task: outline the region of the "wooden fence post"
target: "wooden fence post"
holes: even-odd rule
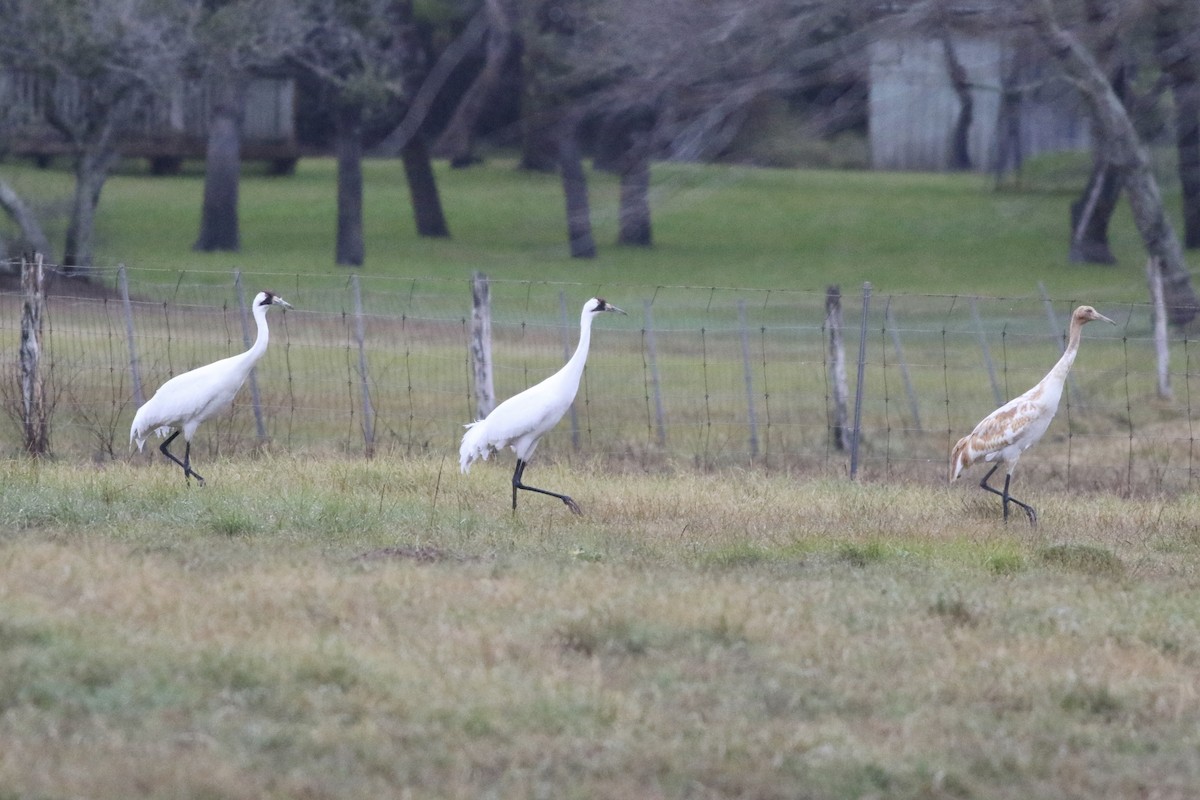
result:
[[[487,416],[495,406],[495,394],[493,381],[491,329],[490,288],[487,276],[481,272],[475,272],[472,279],[472,299],[473,303],[471,337],[469,347],[474,375],[476,402],[476,418],[481,420]]]
[[[1153,307],[1153,330],[1157,369],[1157,388],[1160,399],[1171,400],[1173,393],[1170,385],[1167,317],[1164,296],[1161,263],[1158,257],[1152,255],[1147,261],[1146,270]]]
[[[45,278],[42,255],[38,253],[32,263],[23,258],[21,278],[23,301],[20,354],[19,358],[22,395],[22,405],[21,409],[24,444],[25,451],[34,457],[49,454],[49,411],[45,394],[45,379],[41,369],[41,361]]]
[[[833,447],[842,451],[849,449],[848,416],[848,394],[844,343],[842,335],[842,316],[840,286],[834,285],[827,287],[825,306],[826,313],[825,324],[829,337],[829,366],[833,395],[833,417],[830,429]]]
[[[371,458],[374,454],[374,413],[369,390],[369,376],[365,348],[365,324],[360,282],[357,273],[350,276],[355,310],[355,336],[358,350],[361,391],[363,411],[363,432],[366,457]]]

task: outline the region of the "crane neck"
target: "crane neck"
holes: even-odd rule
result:
[[[1072,317],[1068,333],[1068,342],[1062,355],[1050,373],[1059,380],[1064,380],[1072,366],[1078,351],[1081,339],[1081,333],[1084,322],[1083,320]]]
[[[253,313],[258,331],[253,345],[243,354],[247,364],[251,365],[263,356],[267,348],[269,340],[269,330],[266,318],[269,306],[265,305],[254,305]]]
[[[594,315],[585,310],[581,315],[579,340],[576,349],[563,369],[563,373],[573,377],[577,383],[582,374],[590,348],[591,328]]]

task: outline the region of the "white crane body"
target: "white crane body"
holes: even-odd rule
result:
[[[200,424],[229,407],[255,365],[267,349],[270,336],[265,314],[271,305],[292,308],[286,301],[270,292],[259,292],[254,301],[253,312],[257,326],[256,340],[247,351],[194,369],[176,376],[163,383],[151,398],[138,409],[131,426],[130,441],[141,451],[146,440],[152,432],[160,437],[167,437],[160,447],[161,453],[184,468],[185,478],[195,476],[202,484],[204,479],[190,467],[190,443]],[[167,448],[171,442],[182,431],[187,445],[184,461],[180,462]]]
[[[1067,377],[1076,357],[1080,343],[1082,326],[1096,319],[1116,324],[1089,306],[1081,306],[1073,312],[1068,335],[1068,344],[1059,360],[1045,377],[1029,390],[1001,406],[981,420],[970,433],[959,440],[952,450],[950,480],[956,480],[965,469],[978,462],[999,462],[980,481],[980,487],[1002,497],[1004,519],[1008,519],[1008,506],[1011,501],[1024,509],[1031,523],[1036,524],[1036,511],[1030,506],[1012,497],[1008,491],[1012,475],[1023,452],[1042,438],[1048,429],[1057,411]],[[1001,463],[1006,467],[1004,491],[993,489],[987,482]]]
[[[581,513],[577,503],[568,496],[524,485],[521,480],[527,463],[534,453],[541,438],[559,422],[574,401],[583,372],[590,346],[592,319],[601,312],[626,313],[600,298],[592,298],[585,303],[581,312],[580,337],[576,350],[563,368],[547,378],[502,402],[483,419],[468,424],[460,445],[460,469],[465,474],[476,459],[486,460],[492,451],[511,448],[517,456],[517,465],[513,477],[513,506],[515,510],[518,488],[558,497],[576,513]]]

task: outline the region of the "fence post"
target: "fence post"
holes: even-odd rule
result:
[[[657,361],[657,353],[652,312],[652,301],[646,298],[643,302],[646,346],[649,357],[649,365],[651,373],[652,388],[654,393],[655,421],[657,443],[661,447],[665,446],[665,427],[664,412],[659,371]]]
[[[21,280],[23,299],[20,356],[20,369],[22,393],[22,419],[25,451],[31,455],[41,456],[49,453],[49,409],[46,402],[44,378],[41,371],[41,357],[43,327],[42,314],[44,307],[44,271],[42,254],[38,253],[32,263],[22,258]]]
[[[753,459],[758,457],[759,448],[757,426],[757,416],[754,396],[747,324],[744,300],[739,299],[737,305],[743,363],[744,379],[747,398],[749,433],[749,442],[751,457]]]
[[[140,368],[135,339],[132,309],[125,265],[121,263],[118,268],[118,280],[125,320],[126,333],[128,346],[135,407],[140,407],[144,402],[144,397],[140,373]]]
[[[889,330],[900,367],[903,383],[908,397],[915,426],[918,432],[923,431],[919,412],[919,403],[913,387],[902,349],[899,333],[895,323],[890,304],[890,297],[886,308],[885,323]]]
[[[564,353],[564,362],[570,359],[572,353],[570,336],[571,326],[564,292],[560,290],[559,294],[561,327]],[[569,407],[572,444],[574,451],[580,450],[580,435],[577,410],[574,400]]]
[[[849,448],[848,425],[848,394],[844,343],[842,335],[842,318],[840,286],[835,285],[827,287],[825,304],[826,314],[825,324],[829,332],[830,367],[834,406],[831,430],[832,443],[837,450],[844,451]]]
[[[982,353],[987,369],[996,407],[1001,406],[1004,402],[1004,397],[996,375],[995,369],[977,306],[977,298],[971,297],[969,303],[973,320],[980,343]]]
[[[1151,298],[1153,305],[1153,329],[1157,366],[1157,388],[1160,399],[1171,400],[1173,393],[1170,385],[1167,322],[1161,266],[1158,256],[1151,256],[1147,261],[1146,268]]]
[[[261,444],[267,440],[267,434],[262,407],[261,398],[256,375],[256,367],[252,367],[248,379],[250,389],[258,439]],[[236,299],[239,306],[244,345],[248,350],[252,344],[249,320],[249,313],[246,302],[241,271],[234,269]]]
[[[864,282],[863,290],[862,313],[860,327],[859,352],[857,370],[855,409],[854,421],[851,444],[851,455],[850,476],[852,480],[856,479],[861,436],[861,415],[864,390],[864,380],[869,306],[872,288],[870,282]]]
[[[483,272],[475,272],[472,279],[472,300],[473,306],[471,335],[469,349],[473,368],[476,399],[476,419],[484,419],[495,406],[495,395],[493,381],[491,334],[490,288],[488,278]]]
[[[374,456],[374,413],[370,397],[369,384],[369,378],[365,348],[365,323],[360,282],[358,274],[351,274],[351,283],[355,312],[355,335],[358,348],[362,403],[363,407],[363,429],[365,452],[368,459]]]

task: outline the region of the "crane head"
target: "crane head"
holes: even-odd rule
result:
[[[1101,314],[1090,306],[1084,305],[1079,307],[1074,311],[1073,316],[1080,324],[1092,321],[1100,320],[1115,325],[1115,321]]]
[[[590,313],[614,312],[626,315],[625,311],[609,303],[602,298],[592,298],[585,305],[585,309]]]
[[[294,307],[282,298],[270,291],[263,291],[256,296],[255,303],[256,306],[262,306],[279,305],[286,309],[290,309]]]

